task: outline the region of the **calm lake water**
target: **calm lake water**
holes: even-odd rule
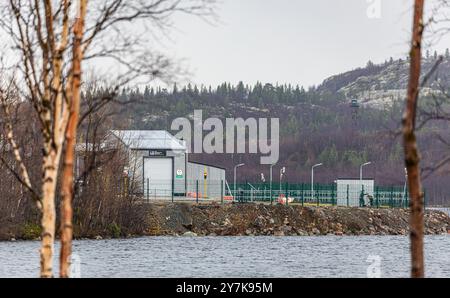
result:
[[[402,236],[358,236],[352,237],[325,236],[321,237],[201,237],[197,238],[177,237],[149,237],[133,239],[74,241],[75,262],[79,264],[80,277],[300,277],[366,277],[368,268],[376,260],[380,260],[381,277],[409,277],[409,238]],[[39,242],[0,242],[0,277],[37,277],[39,270]],[[426,272],[428,277],[450,277],[450,236],[426,236]],[[55,249],[59,253],[59,245]]]

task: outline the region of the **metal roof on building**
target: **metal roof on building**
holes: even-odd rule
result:
[[[131,149],[149,149],[182,150],[186,150],[186,146],[184,145],[183,141],[179,140],[172,135],[168,132],[164,130],[114,130],[110,132],[116,137],[122,141],[125,145]]]

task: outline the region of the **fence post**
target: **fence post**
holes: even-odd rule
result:
[[[375,187],[375,194],[376,204],[377,208],[381,207],[379,205],[379,187],[377,187],[379,186]]]
[[[359,203],[359,207],[363,207],[364,205],[364,185],[362,185],[362,189],[360,194]]]
[[[319,193],[318,189],[319,187],[316,183],[316,187],[312,189],[314,189],[314,192],[310,195],[314,196],[315,193],[317,198],[317,200],[316,198],[317,202],[317,207],[321,206],[320,205],[319,197]]]
[[[409,204],[409,200],[408,199],[409,195],[408,192],[408,188],[406,188],[405,195],[405,205],[404,207],[405,209],[408,208]]]
[[[174,190],[175,184],[172,184],[171,195],[171,200],[173,204],[174,201]]]
[[[221,203],[223,206],[224,202],[224,193],[223,180],[221,180]]]
[[[394,188],[395,187],[391,186],[390,199],[390,208],[392,208],[394,207],[393,204],[394,206],[393,202],[394,204],[393,198]]]
[[[347,183],[347,190],[346,195],[347,207],[349,207],[349,186]]]
[[[301,187],[301,199],[302,207],[304,207],[304,185],[302,182]]]
[[[200,181],[196,180],[196,202],[198,205],[199,201],[199,182]]]
[[[337,202],[335,202],[335,194],[334,183],[332,186],[332,191],[331,195],[332,199],[332,206],[338,205],[337,204]]]
[[[266,183],[264,183],[264,187],[263,194],[261,200],[263,202],[267,201],[266,200],[266,193],[267,187]]]
[[[288,186],[289,188],[288,182],[286,182],[285,187],[285,192],[286,206],[288,206],[288,201],[289,193]]]
[[[147,197],[148,203],[150,201],[149,192],[149,178],[147,178]]]
[[[271,181],[270,188],[270,205],[273,205],[272,193],[273,189],[273,181]]]

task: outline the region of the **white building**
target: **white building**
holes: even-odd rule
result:
[[[219,167],[191,162],[188,161],[188,151],[185,142],[176,138],[168,132],[163,130],[113,130],[108,139],[108,143],[115,142],[119,142],[128,153],[129,159],[129,163],[128,176],[138,182],[138,192],[151,197],[162,197],[185,196],[192,192],[201,193],[203,198],[220,198],[225,189],[225,169]]]
[[[337,189],[337,206],[343,206],[360,207],[361,192],[363,189],[364,193],[364,204],[368,205],[367,199],[369,196],[374,197],[374,179],[363,179],[362,181],[358,179],[336,179]]]

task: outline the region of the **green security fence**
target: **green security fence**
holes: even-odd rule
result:
[[[215,201],[224,203],[235,202],[260,202],[274,204],[300,204],[304,206],[338,206],[384,208],[409,208],[409,198],[407,189],[403,186],[372,186],[366,191],[361,184],[361,190],[358,183],[346,185],[345,183],[317,184],[312,185],[308,183],[265,183],[247,183],[229,184],[225,181],[206,180],[189,180],[179,183],[158,180],[150,181],[146,180],[135,185],[124,180],[120,193],[130,193],[141,195],[146,202],[159,201],[192,201],[197,203]],[[425,207],[427,202],[425,197]]]
[[[235,200],[241,202],[269,202],[274,204],[278,203],[287,204],[291,203],[304,205],[321,206],[348,206],[384,208],[408,208],[409,202],[408,191],[402,186],[375,186],[373,190],[370,194],[363,190],[351,190],[350,185],[338,192],[337,184],[314,184],[313,191],[310,184],[302,183],[298,184],[290,183],[273,183],[271,188],[270,183],[240,183],[235,186],[230,184],[226,194],[229,195],[234,195]]]

